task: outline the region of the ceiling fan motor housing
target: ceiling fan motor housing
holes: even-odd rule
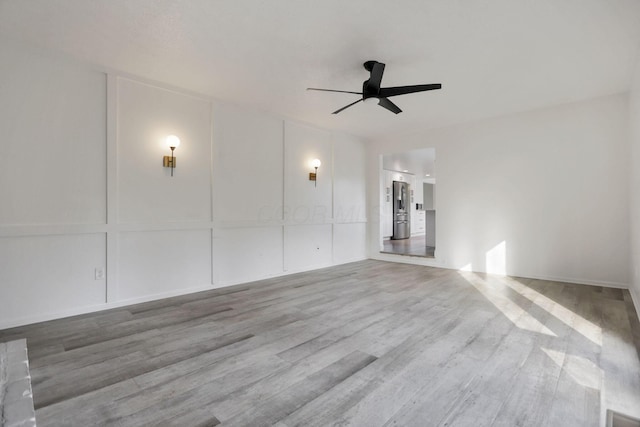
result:
[[[370,78],[364,81],[362,90],[363,94],[363,102],[370,98],[374,98],[379,99],[380,85],[385,65],[374,60],[370,60],[363,63],[363,67],[370,73]],[[374,68],[377,68],[376,76],[374,76]],[[373,78],[375,81],[371,81]]]

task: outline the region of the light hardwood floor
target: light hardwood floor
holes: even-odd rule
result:
[[[383,246],[382,253],[387,253],[399,255],[416,256],[430,258],[434,258],[435,251],[435,247],[430,246],[426,246],[426,239],[424,235],[420,236],[413,236],[407,239],[395,240],[383,240]]]
[[[634,342],[640,328],[627,291],[537,280],[493,276],[378,261],[365,261],[34,325],[0,331],[0,341],[27,337],[38,426],[147,425],[208,426],[303,426],[326,425],[395,426],[599,426],[607,408],[640,416],[640,363]]]

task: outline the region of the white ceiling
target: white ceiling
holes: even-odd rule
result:
[[[424,180],[428,178],[432,181],[436,179],[435,156],[435,148],[425,148],[406,152],[383,155],[383,169],[401,172],[407,172],[415,175],[418,180]],[[425,177],[428,173],[429,177]]]
[[[271,0],[0,0],[0,37],[59,51],[75,58],[321,126],[371,138],[388,138],[397,134],[574,101],[628,90],[640,40],[640,0],[496,0],[474,1],[452,0]],[[382,86],[430,83],[442,83],[442,90],[392,98],[405,111],[397,116],[377,106],[360,104],[336,116],[329,113],[357,99],[356,95],[304,91],[307,86],[359,91],[368,74],[361,66],[364,61],[373,59],[387,64]]]

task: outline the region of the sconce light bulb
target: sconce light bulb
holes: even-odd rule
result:
[[[314,159],[311,163],[312,167],[316,168],[316,169],[321,166],[321,161],[318,159]]]
[[[166,139],[167,145],[172,149],[173,149],[177,148],[180,144],[180,139],[175,135],[170,135],[166,137]]]

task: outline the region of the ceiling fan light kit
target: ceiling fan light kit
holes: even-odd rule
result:
[[[386,64],[371,60],[367,61],[363,64],[364,68],[370,73],[370,77],[363,82],[362,92],[358,92],[315,88],[306,88],[309,90],[344,93],[361,95],[362,98],[335,111],[331,114],[337,114],[354,105],[362,101],[366,103],[376,103],[382,107],[396,114],[403,112],[400,108],[387,98],[395,96],[419,92],[441,89],[442,85],[438,83],[436,84],[429,84],[402,86],[385,88],[381,88],[381,82]]]

